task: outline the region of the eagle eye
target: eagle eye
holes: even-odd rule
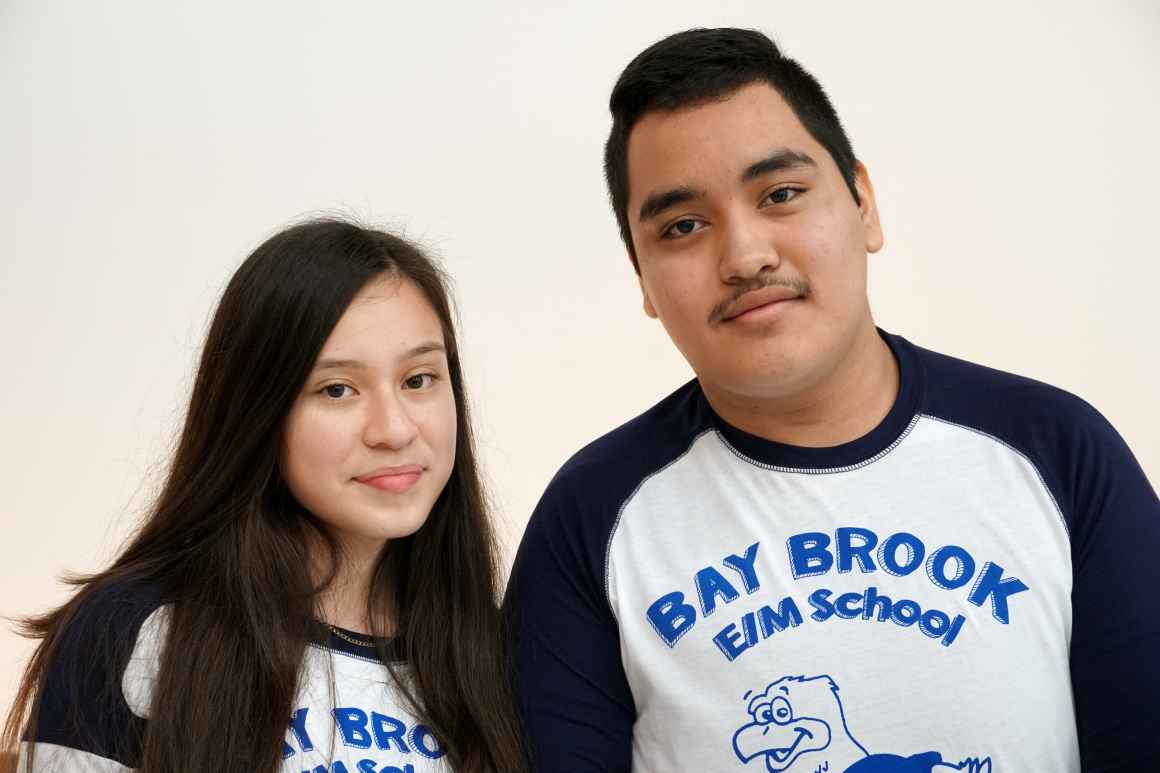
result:
[[[768,711],[773,722],[779,725],[787,724],[793,720],[793,712],[791,704],[785,698],[777,697],[766,707],[766,711]]]

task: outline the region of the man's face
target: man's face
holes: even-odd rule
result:
[[[857,184],[862,205],[856,203],[829,153],[811,136],[782,97],[764,82],[743,87],[726,99],[674,112],[658,111],[646,114],[633,128],[628,141],[629,218],[639,265],[645,312],[660,321],[697,374],[708,395],[736,399],[798,396],[830,375],[872,323],[866,292],[866,254],[880,249],[882,240],[873,193],[865,168],[858,166]]]

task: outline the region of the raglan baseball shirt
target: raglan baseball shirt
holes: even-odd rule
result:
[[[695,380],[575,455],[555,476],[537,507],[520,548],[506,602],[515,637],[517,693],[540,773],[702,771],[706,773],[932,771],[1059,773],[1112,770],[1160,770],[1160,503],[1135,458],[1106,420],[1082,400],[1055,388],[923,350],[883,332],[900,368],[900,391],[889,414],[866,436],[833,448],[803,448],[767,441],[730,426],[714,413]]]
[[[67,631],[47,676],[37,728],[34,767],[36,773],[126,773],[137,768],[161,652],[166,639],[168,607],[161,604],[156,593],[146,587],[123,585],[100,590],[84,605]],[[294,709],[288,718],[281,770],[288,773],[447,773],[443,750],[432,732],[409,712],[374,647],[364,647],[332,634],[320,636],[306,651]],[[366,635],[346,631],[347,638],[363,641]],[[22,746],[19,771],[27,770]],[[239,721],[237,717],[221,716],[222,723]]]

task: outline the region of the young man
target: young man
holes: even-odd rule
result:
[[[645,313],[659,319],[698,377],[642,415],[578,452],[554,478],[531,519],[516,562],[507,601],[514,629],[517,686],[538,771],[579,771],[1007,771],[1154,770],[1160,758],[1160,503],[1128,448],[1104,419],[1082,400],[1052,387],[929,352],[875,328],[866,294],[866,257],[884,243],[871,184],[819,83],[758,32],[724,29],[682,32],[653,45],[629,64],[613,90],[605,170],[621,232],[641,284]]]

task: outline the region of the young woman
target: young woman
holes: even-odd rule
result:
[[[477,469],[448,297],[441,273],[416,247],[392,235],[331,219],[291,227],[264,242],[239,268],[224,293],[207,337],[175,459],[162,492],[135,538],[107,570],[75,581],[79,591],[63,607],[26,623],[27,634],[40,638],[5,729],[6,748],[20,750],[22,771],[303,771],[333,773],[420,773],[424,771],[522,771],[524,765],[503,652],[493,540]]]

